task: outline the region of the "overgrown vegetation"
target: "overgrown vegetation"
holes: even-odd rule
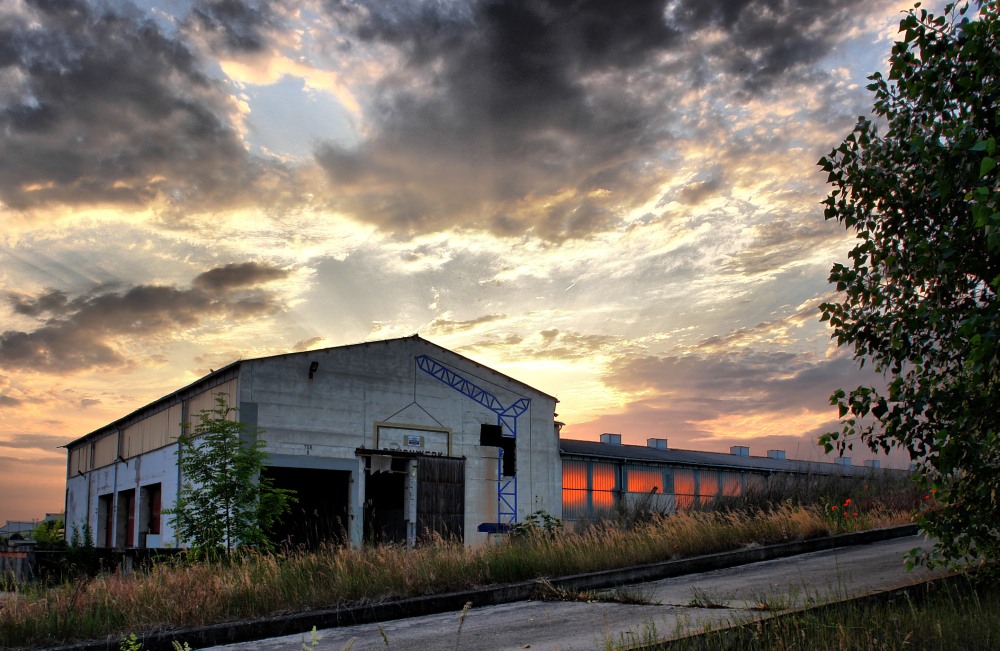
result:
[[[175,508],[164,511],[183,540],[189,542],[198,553],[211,557],[223,554],[230,556],[237,547],[270,549],[272,544],[268,535],[271,527],[277,523],[295,499],[292,491],[275,487],[272,480],[261,474],[267,460],[261,429],[233,419],[236,408],[228,405],[228,395],[221,393],[215,396],[216,408],[200,411],[198,425],[183,424],[183,433],[178,439],[178,465],[184,479],[179,491]]]
[[[882,596],[834,604],[668,642],[656,643],[661,634],[654,627],[609,643],[606,648],[654,651],[735,651],[767,649],[778,651],[900,651],[916,649],[973,649],[992,650],[1000,647],[1000,585],[993,579],[959,576],[895,593],[887,598]]]
[[[795,506],[786,502],[760,510],[699,511],[669,516],[654,515],[625,527],[608,520],[568,532],[539,514],[537,525],[501,544],[466,549],[460,543],[438,539],[416,549],[393,546],[374,546],[357,549],[331,546],[310,553],[252,553],[235,560],[191,562],[179,557],[127,575],[120,572],[103,573],[91,580],[81,579],[50,589],[30,586],[0,602],[0,641],[9,646],[58,644],[69,640],[121,636],[129,632],[203,625],[308,609],[366,603],[507,582],[601,570],[740,548],[907,522],[910,511],[894,511],[873,503],[864,516],[842,524],[830,519],[821,505]]]
[[[833,265],[829,279],[840,293],[834,302],[821,305],[822,319],[829,322],[838,345],[852,347],[854,358],[883,375],[884,384],[835,391],[831,400],[839,409],[843,428],[821,438],[827,449],[848,449],[858,441],[874,450],[904,449],[916,463],[927,490],[935,489],[941,507],[922,514],[921,528],[935,539],[935,550],[944,559],[1000,560],[1000,472],[1000,299],[1000,179],[997,104],[1000,94],[1000,8],[996,0],[949,4],[939,16],[917,6],[900,21],[900,40],[893,46],[887,78],[876,72],[868,87],[874,94],[873,118],[861,117],[851,135],[819,163],[833,188],[825,203],[825,219],[838,221],[856,238],[847,263]]]

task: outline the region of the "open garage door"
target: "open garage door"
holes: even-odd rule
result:
[[[323,543],[343,543],[348,541],[350,472],[326,469],[268,466],[263,469],[263,475],[272,479],[275,487],[295,491],[296,503],[292,504],[289,510],[271,533],[271,539],[278,544],[287,544],[298,548],[316,549]]]

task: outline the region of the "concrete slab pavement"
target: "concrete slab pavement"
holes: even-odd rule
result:
[[[650,602],[650,606],[594,601],[525,601],[469,609],[466,613],[453,612],[317,631],[316,650],[407,650],[468,649],[491,650],[538,649],[565,651],[604,649],[611,645],[640,641],[653,634],[666,639],[702,630],[706,624],[719,625],[742,622],[792,608],[847,598],[918,583],[943,574],[922,569],[906,572],[902,556],[911,548],[930,545],[922,537],[910,536],[863,545],[844,547],[632,585],[625,592]],[[297,651],[314,647],[309,633],[214,647],[211,651]]]

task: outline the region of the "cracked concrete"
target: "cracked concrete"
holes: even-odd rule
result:
[[[315,650],[404,650],[473,649],[488,650],[538,649],[563,651],[602,649],[657,638],[676,637],[701,630],[706,626],[720,626],[765,617],[793,608],[859,596],[921,582],[942,574],[919,569],[907,573],[903,563],[903,554],[914,547],[930,545],[922,537],[910,536],[875,543],[839,548],[633,585],[627,591],[651,605],[637,605],[598,601],[524,601],[427,616],[319,630]],[[309,633],[214,647],[211,651],[300,651],[314,647]]]

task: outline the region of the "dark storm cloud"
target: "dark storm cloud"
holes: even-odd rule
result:
[[[215,50],[236,53],[255,53],[264,50],[270,40],[269,33],[283,25],[274,12],[272,4],[266,1],[255,2],[243,0],[200,0],[193,6],[188,22],[190,28],[207,35]]]
[[[654,114],[662,108],[600,76],[621,74],[667,46],[676,35],[663,22],[662,3],[642,2],[611,6],[606,3],[476,3],[451,14],[427,3],[405,11],[394,5],[373,4],[363,12],[354,4],[337,5],[338,14],[354,12],[359,37],[399,48],[407,63],[383,81],[375,115],[377,134],[354,150],[328,144],[317,149],[317,158],[341,192],[340,208],[395,229],[410,231],[443,228],[453,225],[483,226],[502,234],[519,234],[531,229],[549,239],[581,236],[607,227],[619,217],[620,206],[631,203],[643,177],[640,160],[651,155],[666,135],[650,127]]]
[[[232,289],[251,286],[288,277],[289,272],[283,269],[264,264],[253,262],[245,263],[231,263],[224,266],[210,270],[199,275],[191,282],[194,287],[210,292],[224,292]]]
[[[58,290],[54,290],[33,298],[14,294],[9,295],[8,299],[15,313],[35,317],[48,313],[56,313],[61,311],[66,307],[68,300],[66,293]]]
[[[170,336],[175,332],[197,327],[214,318],[236,319],[263,316],[274,312],[280,306],[275,296],[259,291],[228,294],[221,290],[248,286],[244,283],[227,284],[223,282],[211,293],[200,287],[186,289],[154,285],[140,285],[120,292],[105,288],[55,304],[57,309],[34,309],[35,316],[50,315],[33,331],[6,331],[0,335],[0,362],[4,367],[40,371],[64,371],[125,366],[131,361],[120,352],[119,342],[127,340],[137,341]],[[10,304],[33,306],[49,303],[52,291],[36,299],[14,295],[7,296]],[[212,277],[210,271],[198,278]]]
[[[28,0],[28,15],[0,14],[0,96],[5,99],[0,108],[0,201],[16,209],[30,209],[52,204],[143,206],[157,199],[178,206],[206,207],[248,200],[256,188],[282,172],[279,168],[249,157],[230,121],[234,109],[221,87],[202,72],[201,64],[185,44],[161,32],[153,22],[134,17],[138,10],[122,4],[124,14],[94,9],[84,2]]]
[[[361,40],[398,49],[405,63],[381,82],[370,137],[353,148],[326,143],[315,152],[337,190],[337,208],[392,230],[415,232],[459,226],[483,227],[506,236],[530,231],[551,241],[584,236],[612,227],[624,213],[648,199],[649,188],[663,179],[659,154],[677,133],[682,116],[673,115],[674,100],[694,85],[711,82],[720,67],[737,75],[747,93],[779,83],[794,70],[800,78],[839,38],[838,24],[850,17],[850,5],[829,0],[800,3],[763,0],[718,3],[653,1],[610,3],[600,1],[552,2],[400,3],[329,2],[330,11]],[[695,204],[717,188],[710,182],[691,187],[684,199]],[[700,39],[708,31],[724,33],[724,38]],[[723,96],[738,89],[721,88]]]
[[[808,75],[807,67],[817,62],[830,51],[846,30],[842,27],[854,20],[861,0],[724,0],[707,2],[703,0],[677,0],[669,3],[668,24],[689,35],[710,28],[721,30],[727,36],[702,54],[713,58],[738,80],[746,91],[756,92],[787,82],[790,75]]]

